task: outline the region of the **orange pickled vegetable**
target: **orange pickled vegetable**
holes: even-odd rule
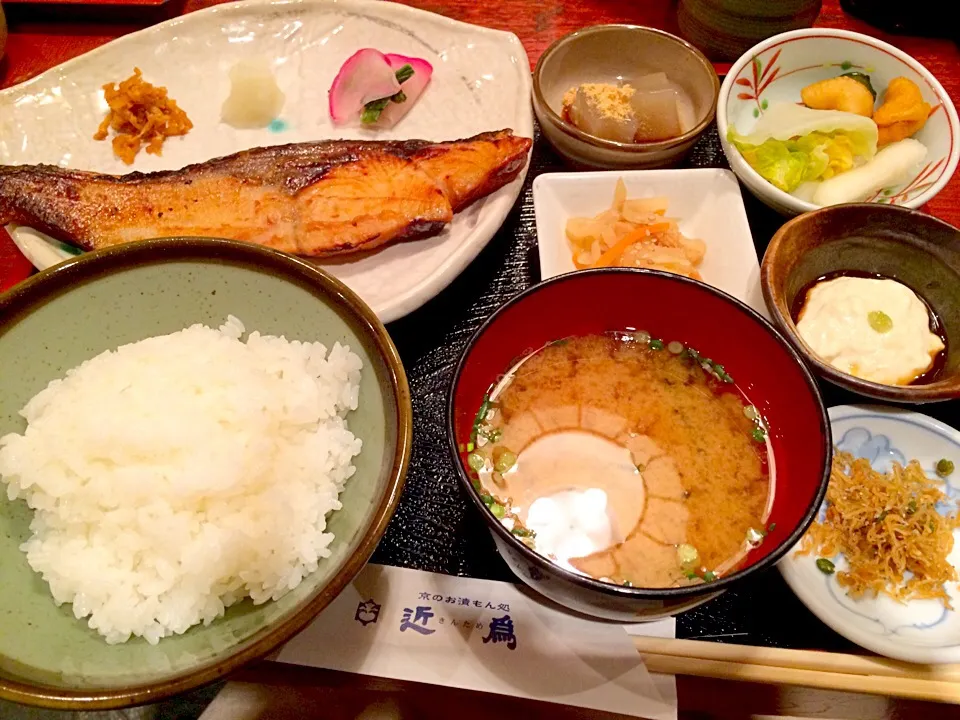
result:
[[[873,118],[878,127],[879,132],[878,145],[884,145],[910,137],[923,128],[932,109],[930,104],[924,101],[920,88],[912,81],[904,77],[896,77],[887,86],[882,104],[874,113]]]
[[[624,235],[618,242],[600,256],[593,266],[598,268],[615,266],[621,255],[630,245],[646,240],[652,235],[658,232],[663,232],[671,227],[671,223],[658,223],[648,226],[641,226]]]
[[[621,178],[617,184],[611,207],[590,218],[574,217],[567,221],[565,233],[572,252],[572,260],[576,269],[600,268],[617,266],[647,268],[675,273],[699,279],[697,268],[703,260],[706,247],[702,241],[686,237],[680,232],[675,219],[665,217],[668,204],[666,197],[653,197],[628,199],[626,187]]]
[[[105,100],[109,106],[109,110],[94,136],[94,140],[105,140],[111,128],[115,133],[112,142],[114,153],[127,164],[132,164],[142,145],[146,144],[146,152],[160,156],[163,142],[170,136],[186,134],[194,126],[187,115],[167,94],[166,88],[154,86],[143,80],[140,69],[135,67],[133,75],[117,85],[109,82],[103,86]]]
[[[804,104],[811,109],[830,110],[837,110],[869,117],[873,114],[874,98],[870,90],[862,83],[850,77],[841,76],[817,82],[805,87],[801,91],[801,98]]]

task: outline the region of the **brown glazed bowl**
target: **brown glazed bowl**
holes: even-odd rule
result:
[[[40,273],[0,297],[0,436],[25,429],[18,410],[53,379],[107,349],[202,323],[218,326],[232,313],[251,330],[295,340],[347,343],[363,362],[358,409],[347,416],[351,431],[362,439],[363,449],[354,462],[356,469],[340,496],[343,507],[329,516],[327,529],[336,536],[319,568],[281,599],[254,606],[249,600],[234,605],[208,626],[197,626],[152,645],[139,637],[114,646],[73,616],[71,605],[56,606],[45,581],[31,569],[18,546],[29,537],[32,512],[22,500],[10,501],[0,490],[0,698],[61,709],[90,710],[148,703],[218,679],[243,664],[267,654],[303,628],[348,585],[372,554],[398,502],[411,450],[411,403],[406,377],[394,345],[371,309],[339,281],[308,263],[276,251],[228,240],[177,238],[133,243],[83,255]]]
[[[870,398],[903,403],[926,403],[960,398],[960,230],[929,215],[898,206],[864,203],[829,207],[796,217],[781,227],[770,242],[762,261],[761,282],[765,301],[775,322],[820,376],[841,387]],[[946,361],[943,369],[930,383],[902,386],[884,385],[845,374],[820,360],[799,337],[792,313],[801,291],[822,276],[843,271],[883,276],[904,283],[927,302],[942,323],[946,336]]]
[[[616,170],[665,167],[679,163],[715,117],[720,83],[714,67],[701,52],[682,39],[658,29],[629,25],[599,25],[578,30],[556,41],[543,53],[533,72],[533,106],[543,133],[554,148],[574,167]],[[561,117],[563,95],[570,89],[584,83],[617,83],[622,77],[629,77],[638,72],[665,72],[669,79],[681,86],[691,98],[694,110],[694,126],[678,137],[656,142],[625,143],[604,139],[583,131]]]

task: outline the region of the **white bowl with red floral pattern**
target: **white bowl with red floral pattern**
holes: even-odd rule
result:
[[[854,71],[868,74],[880,100],[887,85],[893,78],[903,76],[917,84],[932,111],[925,125],[914,137],[927,147],[927,155],[917,172],[906,182],[879,190],[869,201],[918,208],[930,200],[947,184],[957,167],[960,156],[960,124],[954,104],[940,83],[923,65],[895,47],[870,36],[841,30],[809,28],[776,35],[756,45],[737,60],[722,83],[717,110],[718,129],[724,151],[732,169],[747,188],[764,203],[785,215],[796,215],[819,207],[775,187],[749,166],[735,146],[726,139],[731,126],[740,134],[749,134],[760,116],[775,102],[800,102],[800,89],[814,82]]]

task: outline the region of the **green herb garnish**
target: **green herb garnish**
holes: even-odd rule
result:
[[[494,470],[499,473],[505,473],[516,464],[517,456],[512,452],[506,450],[500,454],[494,463]]]
[[[472,452],[473,446],[476,442],[479,432],[481,424],[484,422],[489,411],[495,405],[490,401],[489,392],[484,395],[479,409],[475,417],[471,431],[470,438],[468,445],[468,452]]]
[[[696,565],[699,561],[699,554],[697,548],[689,544],[684,543],[677,546],[678,561],[682,567],[690,567]]]
[[[405,82],[414,76],[415,72],[410,64],[405,64],[397,70],[395,74],[397,81],[401,84]]]
[[[361,122],[364,124],[371,124],[376,122],[382,113],[391,102],[402,103],[406,101],[407,97],[403,91],[401,90],[391,96],[371,101],[365,104],[361,114]],[[398,69],[395,74],[397,81],[401,84],[411,78],[415,72],[410,64],[406,64]]]
[[[526,537],[533,538],[536,536],[535,532],[523,527],[517,526],[511,529],[512,534],[518,537],[524,538]]]
[[[628,579],[621,584],[625,587],[631,588],[634,587],[632,583]]]
[[[766,432],[763,427],[758,425],[753,430],[751,434],[752,438],[757,442],[765,442],[766,438]]]
[[[893,320],[885,313],[882,311],[876,310],[868,313],[868,322],[871,328],[878,333],[883,334],[889,332],[893,327]]]
[[[506,515],[506,511],[504,506],[498,502],[493,502],[488,506],[495,517],[499,519],[503,519]]]
[[[711,582],[716,580],[717,576],[714,572],[710,571],[706,571],[703,575],[703,580],[706,582]]]
[[[482,455],[475,452],[469,454],[467,459],[468,465],[472,470],[479,472],[484,467],[485,461]]]
[[[907,514],[910,515],[916,513],[918,508],[915,500],[911,500],[907,506]]]
[[[502,435],[502,429],[498,428],[487,429],[483,427],[478,427],[477,434],[482,437],[483,437],[492,443],[496,443]]]
[[[660,339],[655,338],[650,340],[648,347],[653,350],[657,350],[658,351],[664,349],[664,342]]]
[[[853,71],[854,72],[847,72],[842,74],[841,77],[850,77],[863,85],[868,89],[875,100],[877,96],[876,90],[873,88],[870,77],[865,73]]]
[[[955,468],[954,462],[946,458],[942,458],[936,463],[935,470],[936,474],[941,478],[945,478],[952,474]]]
[[[818,558],[816,561],[816,566],[819,570],[825,574],[830,575],[834,574],[835,570],[835,566],[833,562],[826,558]]]

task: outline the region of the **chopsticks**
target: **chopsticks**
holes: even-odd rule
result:
[[[943,702],[960,703],[960,665],[918,665],[877,657],[817,651],[758,647],[688,640],[641,637],[633,637],[635,646],[642,656],[648,671],[660,673],[689,675],[759,683],[802,686]]]

